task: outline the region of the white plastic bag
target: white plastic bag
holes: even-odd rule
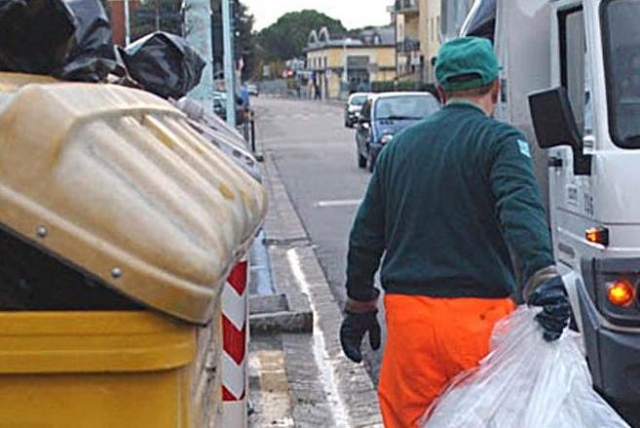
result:
[[[592,380],[585,360],[580,350],[580,335],[567,330],[558,341],[549,343],[543,340],[540,328],[533,316],[540,310],[521,306],[512,314],[497,324],[492,337],[490,354],[481,361],[478,368],[464,373],[455,378],[451,385],[426,413],[419,425],[423,428],[597,428],[630,427],[592,388]]]

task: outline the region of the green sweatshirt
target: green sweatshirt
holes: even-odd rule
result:
[[[384,254],[380,275],[383,288],[389,293],[445,297],[471,297],[494,298],[508,297],[513,291],[515,278],[508,246],[512,248],[521,262],[525,281],[538,270],[554,263],[550,235],[528,146],[523,134],[511,126],[487,117],[480,108],[469,103],[452,102],[435,114],[402,132],[380,153],[364,199],[356,216],[350,236],[347,273],[347,295],[356,300],[370,300],[374,295],[374,275]]]

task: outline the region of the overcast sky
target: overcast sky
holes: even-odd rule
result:
[[[299,11],[306,9],[314,9],[342,22],[347,29],[364,27],[370,25],[385,25],[389,23],[390,19],[387,7],[393,4],[394,0],[241,0],[249,9],[250,13],[255,16],[255,30],[260,30],[276,22],[279,17],[288,12]]]

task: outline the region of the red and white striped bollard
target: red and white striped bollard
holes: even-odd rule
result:
[[[248,331],[247,327],[248,301],[248,261],[242,260],[234,267],[228,277],[222,292],[222,327],[223,339],[222,372],[223,420],[224,428],[247,428],[247,399],[248,377],[247,365]]]

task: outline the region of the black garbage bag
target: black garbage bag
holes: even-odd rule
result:
[[[155,32],[136,41],[120,52],[131,77],[148,91],[164,98],[178,99],[184,96],[199,83],[204,68],[206,64],[204,60],[188,43],[183,37],[164,32]]]
[[[103,81],[109,73],[115,69],[117,65],[114,43],[112,37],[110,21],[107,14],[99,0],[65,0],[76,20],[76,27],[73,44],[61,67],[54,72],[55,77],[65,80],[92,82]]]
[[[38,74],[50,74],[62,65],[71,47],[76,26],[73,14],[69,7],[62,0],[0,0],[0,71],[24,72]]]

